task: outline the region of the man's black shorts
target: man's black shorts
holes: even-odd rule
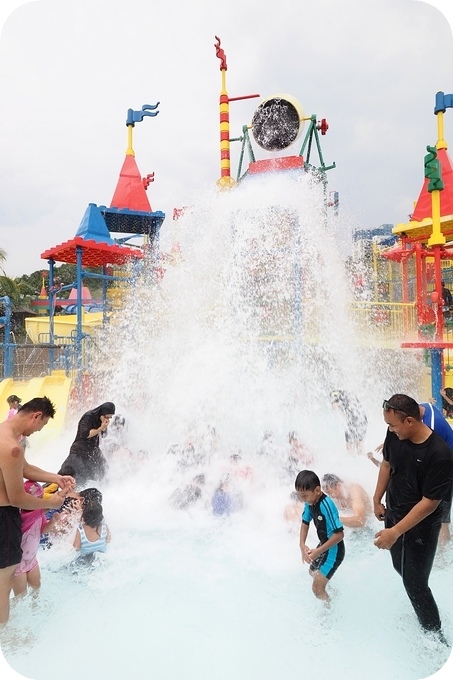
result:
[[[22,536],[20,511],[18,508],[10,506],[0,506],[0,569],[19,564],[21,561],[22,555],[21,542]]]

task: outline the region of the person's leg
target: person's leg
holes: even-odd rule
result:
[[[39,564],[36,565],[32,570],[27,573],[27,582],[30,587],[35,590],[39,589],[41,585],[41,578]]]
[[[400,576],[402,576],[403,564],[403,536],[400,536],[391,548],[390,551],[392,562],[394,568]],[[385,520],[385,529],[391,528],[395,525],[395,521],[393,521],[386,513]]]
[[[27,572],[14,575],[12,582],[12,588],[13,592],[16,597],[25,595],[27,591]]]
[[[312,591],[317,598],[325,601],[329,601],[330,597],[326,591],[326,586],[328,583],[328,579],[318,570],[313,573]]]
[[[0,569],[0,626],[5,625],[9,619],[10,605],[10,595],[14,573],[18,565],[17,564]]]
[[[438,631],[441,627],[441,623],[438,608],[428,583],[437,547],[440,526],[440,522],[432,524],[422,522],[402,536],[402,576],[404,586],[421,625],[426,630]]]
[[[9,618],[10,606],[10,594],[12,587],[12,582],[16,569],[21,561],[22,555],[21,542],[22,536],[20,512],[18,508],[10,506],[2,506],[0,509],[0,626],[5,626]]]
[[[327,584],[343,561],[345,554],[345,550],[343,540],[340,543],[323,553],[310,565],[310,569],[313,579],[312,589],[316,597],[329,603],[330,598],[326,590]]]
[[[37,565],[27,573],[27,582],[30,587],[32,602],[32,606],[36,606],[39,597],[41,582],[41,578],[39,564],[35,564]]]
[[[390,550],[391,557],[393,566],[399,575],[402,576],[403,564],[403,536],[400,536]],[[389,528],[394,525],[386,522],[385,527]]]

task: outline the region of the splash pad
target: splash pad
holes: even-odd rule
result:
[[[297,533],[282,519],[296,475],[287,469],[288,432],[296,429],[313,454],[316,473],[334,472],[373,491],[377,472],[364,457],[353,457],[345,452],[342,426],[327,406],[330,390],[344,387],[357,393],[370,418],[367,447],[374,448],[385,434],[380,407],[383,397],[398,391],[417,395],[422,367],[408,354],[367,344],[355,331],[350,312],[351,299],[333,234],[342,225],[326,212],[325,184],[316,173],[302,174],[299,155],[287,160],[256,161],[238,192],[204,195],[180,218],[178,255],[158,287],[149,271],[143,271],[121,313],[105,330],[95,376],[99,393],[115,401],[128,422],[129,447],[148,453],[135,461],[119,450],[110,458],[111,478],[103,490],[105,514],[114,540],[94,571],[75,574],[67,567],[72,557],[69,547],[59,543],[39,556],[44,580],[39,605],[33,608],[28,599],[15,604],[2,650],[12,667],[32,679],[50,678],[50,665],[69,678],[126,677],[248,679],[272,680],[322,672],[340,679],[393,677],[402,680],[425,677],[441,668],[450,652],[422,633],[387,553],[377,551],[373,544],[374,519],[363,533],[345,530],[346,559],[331,583],[332,604],[328,610],[313,597],[307,566],[301,564]],[[451,561],[451,554],[436,559],[431,579],[447,637],[452,637],[452,594],[444,565]],[[227,517],[214,516],[211,498],[225,475],[233,479],[243,502]],[[223,86],[221,97],[221,188],[235,185],[229,171],[228,97]],[[202,473],[206,479],[201,498],[190,508],[177,509],[170,502],[176,491]],[[71,434],[53,450],[46,450],[48,468],[58,467]],[[272,456],[260,453],[265,433],[272,432]],[[269,140],[259,127],[262,148],[280,148],[272,134]],[[240,455],[243,474],[231,465],[231,454]],[[219,49],[223,79],[227,64]],[[181,455],[190,445],[197,455]],[[79,649],[81,662],[71,656]],[[288,139],[298,138],[291,128]]]
[[[369,447],[373,447],[385,436],[379,403],[396,389],[413,391],[418,369],[402,351],[385,356],[361,345],[349,322],[349,295],[329,220],[324,218],[322,190],[306,176],[258,177],[237,192],[206,195],[197,210],[187,211],[179,225],[182,258],[156,289],[145,277],[137,283],[130,303],[105,339],[104,361],[97,377],[101,391],[118,404],[129,425],[130,446],[148,451],[150,456],[135,469],[119,454],[111,459],[112,479],[103,491],[105,513],[114,538],[109,551],[94,572],[76,576],[64,569],[71,557],[67,548],[59,545],[39,555],[44,580],[39,606],[32,610],[29,601],[20,602],[12,611],[9,639],[3,642],[4,655],[15,670],[36,680],[49,677],[49,666],[65,669],[65,678],[79,678],[81,669],[75,660],[67,663],[68,648],[82,650],[85,678],[157,677],[164,680],[180,677],[255,678],[270,680],[315,673],[319,667],[341,679],[350,677],[414,679],[428,676],[442,666],[449,654],[423,635],[387,553],[375,550],[371,534],[360,536],[346,532],[346,560],[332,581],[332,605],[329,612],[314,598],[306,565],[301,564],[297,533],[291,533],[281,516],[295,481],[284,473],[287,431],[297,429],[313,453],[318,474],[330,471],[362,483],[371,494],[376,470],[366,459],[345,453],[342,428],[329,411],[327,397],[332,386],[354,386],[370,416]],[[242,480],[243,508],[227,517],[214,517],[209,498],[229,464],[229,455],[239,451],[254,476]],[[288,327],[284,336],[275,335],[275,319],[283,328],[284,313],[295,296],[297,271],[274,258],[276,238],[292,238],[306,262],[299,328]],[[206,437],[207,426],[218,434],[205,461],[182,468],[168,451],[189,436]],[[434,566],[431,582],[448,636],[452,635],[452,593],[440,561]],[[200,472],[207,476],[202,500],[186,511],[170,507],[169,496]],[[264,430],[273,430],[276,454],[270,461],[257,454]],[[252,263],[263,275],[258,299],[250,300],[249,276]],[[271,291],[275,315],[253,315],[252,311],[265,306]],[[61,461],[61,446],[51,453],[56,464]]]

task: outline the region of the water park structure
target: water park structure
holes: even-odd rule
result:
[[[440,390],[451,384],[451,367],[448,350],[453,349],[450,311],[441,295],[446,279],[450,283],[453,254],[453,249],[449,242],[453,235],[453,166],[447,150],[447,143],[444,137],[444,114],[447,108],[453,108],[453,95],[436,92],[434,111],[437,119],[437,140],[434,145],[426,147],[427,153],[424,158],[424,183],[408,223],[397,224],[392,231],[399,238],[396,244],[382,251],[382,257],[401,264],[402,303],[410,303],[410,266],[415,270],[415,299],[417,338],[412,340],[403,337],[401,347],[409,349],[422,349],[428,352],[431,375],[431,395],[441,404]],[[444,354],[447,349],[447,362]]]
[[[41,311],[48,312],[47,316],[40,315],[25,319],[26,330],[31,343],[21,346],[11,340],[10,322],[11,306],[9,299],[3,299],[4,313],[2,320],[4,325],[3,358],[3,380],[0,384],[0,415],[4,410],[7,396],[13,392],[25,400],[32,396],[53,395],[60,416],[51,423],[50,432],[61,432],[70,398],[81,398],[89,371],[96,331],[108,322],[108,315],[119,303],[124,287],[131,283],[134,270],[145,262],[152,269],[158,255],[158,234],[166,214],[152,209],[145,191],[154,178],[151,173],[142,179],[138,169],[132,144],[134,125],[147,116],[155,117],[158,113],[156,105],[143,105],[140,111],[128,110],[126,123],[128,140],[126,155],[110,206],[98,206],[91,202],[87,208],[74,238],[44,251],[40,256],[48,262],[49,270],[35,305]],[[23,379],[18,370],[21,349],[29,349],[28,360],[37,352],[44,356],[40,366],[41,375]],[[56,286],[54,272],[56,262],[76,264],[76,280],[69,286]],[[93,304],[89,290],[84,284],[87,278],[96,278],[102,282],[102,298]],[[140,247],[125,244],[137,235],[144,239]],[[68,288],[71,294],[65,299],[57,296]],[[55,314],[57,307],[63,308],[63,313]],[[110,234],[122,234],[114,239]],[[47,292],[45,286],[46,278],[48,283]]]
[[[25,321],[29,342],[22,346],[12,341],[10,329],[11,301],[0,298],[3,339],[0,346],[3,356],[0,390],[0,418],[6,414],[6,397],[13,391],[23,399],[42,394],[53,395],[61,415],[52,427],[59,432],[72,399],[81,402],[89,392],[91,368],[99,331],[113,321],[125,295],[144,268],[152,272],[157,286],[170,257],[160,252],[159,233],[166,214],[152,209],[146,192],[155,174],[141,175],[134,157],[133,134],[135,124],[158,114],[158,103],[127,112],[127,150],[110,206],[89,203],[73,239],[49,248],[40,255],[50,267],[34,306],[42,313]],[[449,316],[444,316],[440,282],[453,283],[449,275],[453,249],[448,247],[448,237],[453,234],[453,170],[443,132],[443,114],[453,106],[453,96],[438,92],[434,110],[439,128],[436,145],[427,147],[424,184],[409,223],[396,225],[380,239],[372,232],[361,241],[372,257],[353,260],[351,283],[355,299],[352,305],[352,318],[364,344],[419,351],[426,361],[427,394],[440,402],[440,389],[453,382],[453,363],[448,355],[453,346]],[[330,128],[325,118],[305,114],[301,105],[292,95],[276,94],[264,98],[239,137],[230,136],[230,104],[238,100],[256,98],[257,94],[229,97],[226,82],[227,62],[220,41],[216,36],[216,56],[220,59],[221,85],[219,101],[220,125],[220,177],[216,183],[220,191],[233,191],[271,172],[295,176],[308,173],[323,190],[325,214],[339,215],[339,195],[328,191],[327,172],[336,166],[324,162],[321,140]],[[308,294],[304,281],[304,267],[315,266],[302,251],[300,226],[292,213],[276,206],[276,220],[273,228],[263,216],[268,241],[264,252],[260,243],[250,241],[244,258],[243,305],[248,306],[257,339],[273,348],[300,350],[301,344],[316,342],[316,320],[304,304]],[[54,267],[57,262],[76,264],[76,279],[69,287],[55,285]],[[84,283],[91,277],[102,282],[102,296],[93,302]],[[39,351],[41,359],[38,375],[23,370],[28,358]],[[232,178],[230,150],[232,143],[240,143],[237,177]],[[282,277],[292,282],[289,296],[279,297],[278,284]],[[308,125],[299,150],[287,156],[280,153],[296,144]],[[237,234],[243,227],[243,215],[231,227]],[[275,251],[271,270],[266,259],[270,247]],[[253,142],[266,154],[259,159]],[[59,295],[69,289],[70,297],[64,300]],[[138,246],[128,243],[137,237],[142,239]],[[175,209],[173,217],[177,220],[183,209]],[[180,247],[174,243],[173,261]],[[21,352],[28,352],[26,360],[20,361]]]

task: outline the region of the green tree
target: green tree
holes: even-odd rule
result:
[[[54,268],[54,284],[57,286],[70,286],[76,282],[76,265],[66,263]],[[44,274],[44,285],[48,291],[48,270],[38,270],[29,275],[24,274],[18,278],[29,286],[33,291],[34,298],[40,294],[43,283],[43,272]],[[93,297],[97,296],[102,288],[100,281],[95,279],[84,279],[84,285],[88,287]],[[58,297],[65,299],[69,297],[70,289],[58,293]],[[101,273],[101,268],[85,268],[87,272]]]
[[[9,296],[13,308],[18,308],[29,305],[31,299],[34,297],[33,290],[27,283],[17,278],[11,278],[5,275],[0,275],[0,296]]]

